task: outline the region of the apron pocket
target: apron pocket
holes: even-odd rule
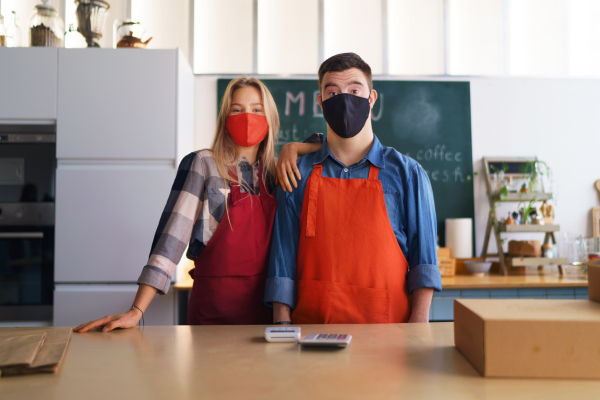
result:
[[[331,282],[312,280],[299,280],[297,283],[297,297],[296,306],[291,316],[293,324],[321,324],[328,323],[328,315],[330,292]]]
[[[389,322],[389,291],[385,289],[369,288],[338,283],[332,283],[330,310],[330,323],[347,324],[351,323],[356,324],[383,323]]]
[[[228,325],[267,324],[271,322],[271,309],[263,305],[266,274],[241,277],[199,277],[195,279],[188,309],[188,324],[192,325],[201,324],[221,324]]]

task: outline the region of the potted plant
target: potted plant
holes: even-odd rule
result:
[[[526,225],[530,223],[530,218],[531,216],[536,214],[537,213],[535,207],[534,208],[534,203],[536,199],[535,196],[534,197],[527,205],[528,206],[520,207],[520,205],[525,203],[519,203],[518,207],[520,215],[521,215],[521,224],[522,224]]]
[[[521,171],[524,175],[529,175],[529,191],[537,193],[552,192],[551,188],[553,184],[552,179],[552,171],[548,165],[543,161],[537,160],[528,162],[525,164]]]
[[[494,188],[494,192],[502,197],[502,191],[506,186],[505,177],[505,173],[508,169],[508,165],[503,162],[501,169],[493,165],[490,165],[490,169],[493,175]]]

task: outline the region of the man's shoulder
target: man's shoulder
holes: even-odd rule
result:
[[[311,171],[313,168],[319,150],[312,152],[298,158],[297,163],[298,168],[303,175],[305,171]]]
[[[295,205],[297,201],[301,201],[304,197],[304,193],[308,180],[312,173],[313,168],[317,155],[318,150],[307,154],[297,159],[297,166],[299,171],[301,175],[301,179],[297,181],[298,187],[293,189],[291,193],[289,192],[285,192],[285,196],[288,200],[292,200]]]
[[[408,173],[417,169],[422,169],[421,165],[408,154],[404,154],[400,152],[394,148],[385,146],[382,145],[383,151],[383,157],[387,169],[388,165],[394,169],[399,169],[405,171],[408,175]]]

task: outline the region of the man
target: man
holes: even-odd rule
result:
[[[433,292],[442,290],[436,254],[436,221],[433,197],[429,180],[424,170],[416,161],[382,145],[372,131],[371,111],[377,99],[377,92],[373,90],[371,68],[355,53],[344,53],[331,57],[322,64],[318,72],[320,93],[318,100],[327,123],[327,139],[320,149],[301,158],[297,164],[302,179],[292,192],[277,191],[278,208],[273,229],[269,270],[264,302],[273,306],[274,323],[372,323],[427,322]]]

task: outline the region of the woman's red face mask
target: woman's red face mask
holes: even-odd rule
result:
[[[238,146],[245,147],[251,147],[263,141],[268,134],[269,126],[266,117],[267,116],[250,113],[242,113],[228,116],[225,126],[231,138]]]

